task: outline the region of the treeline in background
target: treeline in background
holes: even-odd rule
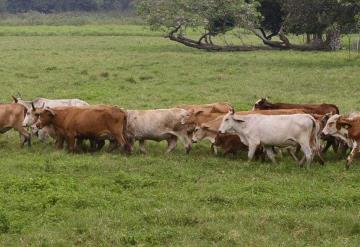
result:
[[[31,12],[29,11],[34,11],[46,14],[51,13],[65,12],[72,11],[105,11],[116,10],[127,11],[133,9],[133,0],[73,0],[0,0],[0,12],[5,13],[14,13],[12,14]]]

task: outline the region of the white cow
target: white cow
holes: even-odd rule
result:
[[[185,124],[185,119],[190,114],[187,110],[176,108],[172,108],[170,109],[142,110],[127,110],[127,130],[129,140],[132,144],[135,140],[139,140],[140,150],[142,153],[146,153],[145,146],[145,140],[149,140],[160,141],[165,140],[169,143],[166,152],[167,153],[171,152],[176,147],[178,137],[183,143],[187,154],[190,151],[192,143],[191,139],[188,134],[189,125]]]
[[[21,104],[27,108],[27,112],[24,119],[23,124],[24,127],[32,127],[32,133],[37,135],[40,140],[44,140],[49,136],[55,137],[53,135],[54,131],[49,127],[44,128],[39,131],[34,124],[36,121],[34,114],[35,110],[47,107],[52,108],[58,107],[73,106],[89,106],[88,103],[79,99],[56,99],[36,98],[35,100],[31,101],[22,100],[21,98],[17,98],[12,96],[17,103]]]
[[[248,115],[237,115],[230,111],[224,118],[219,129],[219,133],[233,133],[238,135],[243,143],[249,147],[248,157],[251,161],[258,146],[262,145],[270,159],[275,163],[275,155],[273,151],[273,147],[283,147],[296,146],[300,145],[301,149],[304,154],[308,167],[312,161],[315,153],[319,155],[320,147],[318,139],[319,126],[316,121],[311,115],[305,114],[283,115],[256,115],[252,114]],[[303,166],[303,160],[299,163]]]

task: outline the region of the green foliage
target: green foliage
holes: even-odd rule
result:
[[[330,152],[326,155],[327,165],[322,167],[316,163],[310,170],[301,169],[286,155],[278,165],[256,162],[246,163],[246,152],[235,158],[211,155],[209,143],[197,143],[189,155],[185,155],[181,143],[173,154],[164,155],[165,143],[147,142],[148,155],[143,155],[136,151],[132,156],[125,156],[120,153],[70,154],[55,149],[51,143],[42,143],[35,140],[32,148],[20,148],[18,134],[13,131],[0,135],[0,225],[6,226],[0,235],[0,246],[189,246],[359,246],[360,160],[355,161],[353,169],[344,171],[344,159]],[[359,58],[349,59],[346,51],[333,53],[319,52],[263,51],[247,53],[207,53],[180,46],[162,38],[161,33],[149,31],[146,27],[118,25],[88,25],[79,27],[65,26],[1,26],[0,102],[11,102],[10,95],[20,92],[26,98],[44,97],[53,98],[81,98],[93,104],[105,103],[118,105],[130,109],[166,108],[183,103],[208,103],[227,100],[240,110],[250,109],[258,97],[269,96],[273,101],[300,102],[327,102],[337,104],[342,112],[359,111]],[[249,41],[256,42],[256,37],[246,36]]]
[[[355,16],[359,13],[360,7],[360,2],[357,0],[344,0],[340,1],[336,0],[311,0],[307,1],[295,0],[284,0],[283,8],[286,14],[286,18],[285,23],[287,31],[296,34],[301,34],[305,33],[314,34],[321,34],[334,25],[338,25],[342,30],[342,32],[350,31],[354,28],[355,20]]]
[[[256,2],[240,0],[234,1],[224,0],[216,1],[198,0],[200,1],[184,0],[171,0],[167,1],[161,0],[138,0],[137,5],[138,13],[145,18],[150,26],[154,29],[160,29],[164,27],[171,30],[181,25],[185,29],[202,27],[215,35],[219,33],[224,33],[236,26],[239,27],[248,27],[256,25],[259,18],[259,16],[256,10],[257,5]]]

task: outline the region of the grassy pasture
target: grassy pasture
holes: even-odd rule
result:
[[[131,156],[104,153],[73,155],[55,149],[48,143],[33,142],[33,148],[19,148],[18,134],[12,131],[0,136],[0,246],[123,246],[127,245],[150,246],[155,245],[190,246],[360,246],[360,161],[356,161],[351,171],[344,171],[343,161],[331,152],[326,155],[328,161],[325,167],[316,165],[309,170],[299,169],[292,160],[286,157],[276,166],[265,163],[247,163],[243,153],[237,159],[211,156],[208,143],[196,144],[188,157],[180,146],[170,155],[164,156],[165,144],[147,143],[148,155],[141,155],[137,152]],[[170,107],[182,103],[206,103],[218,101],[229,101],[238,109],[249,109],[259,97],[268,96],[274,101],[309,102],[330,102],[339,105],[342,112],[360,110],[359,58],[348,59],[346,52],[330,53],[271,52],[231,53],[206,53],[181,46],[162,38],[160,33],[153,33],[140,26],[90,25],[79,27],[60,26],[12,27],[0,27],[0,102],[10,102],[10,95],[21,92],[24,98],[46,97],[51,98],[64,98],[77,97],[92,103],[116,104],[124,107],[145,109]]]

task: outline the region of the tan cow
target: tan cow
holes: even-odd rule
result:
[[[125,111],[120,108],[113,106],[108,106],[104,105],[102,106],[70,107],[47,108],[34,112],[37,119],[36,126],[41,129],[48,126],[52,126],[57,136],[57,146],[61,149],[65,140],[67,142],[69,151],[73,152],[78,150],[77,148],[76,141],[85,139],[104,140],[106,139],[112,141],[114,144],[123,146],[126,151],[130,151],[130,146],[126,137],[126,131],[127,115]]]
[[[22,147],[26,142],[30,147],[31,145],[31,136],[26,130],[23,126],[23,121],[26,114],[27,110],[23,105],[15,103],[11,103],[13,104],[0,104],[0,133],[4,133],[10,130],[10,129],[14,129],[18,131],[23,139],[21,142]]]
[[[139,141],[140,149],[141,153],[146,153],[145,146],[145,141],[148,140],[159,141],[166,140],[168,144],[166,152],[167,153],[171,152],[176,146],[178,137],[183,143],[187,154],[190,151],[192,143],[187,133],[188,128],[184,121],[184,120],[189,114],[187,110],[176,108],[172,108],[168,109],[144,110],[127,110],[128,119],[127,124],[128,137],[131,143],[135,141]]]

